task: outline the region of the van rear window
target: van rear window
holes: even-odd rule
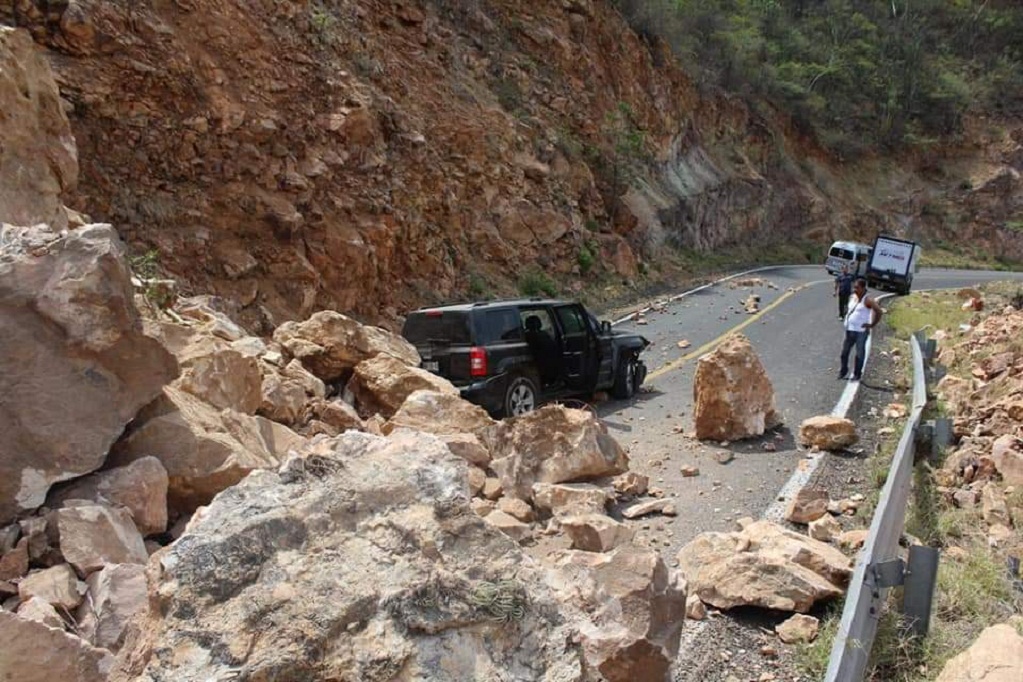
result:
[[[854,256],[853,252],[849,250],[840,248],[839,247],[835,247],[830,250],[829,254],[830,256],[840,258],[846,260],[852,260]]]
[[[471,332],[468,314],[464,312],[444,311],[425,311],[410,314],[407,318],[402,331],[403,337],[414,345],[430,343],[455,345],[471,343]]]

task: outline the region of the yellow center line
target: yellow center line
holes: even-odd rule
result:
[[[679,368],[687,362],[708,352],[718,345],[728,336],[744,329],[748,326],[759,320],[762,316],[776,308],[800,291],[812,285],[821,283],[821,281],[814,281],[787,291],[772,303],[744,321],[719,336],[687,354],[666,364],[650,373],[647,378],[651,381],[670,372]]]

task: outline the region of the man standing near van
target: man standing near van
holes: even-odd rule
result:
[[[848,311],[848,305],[853,286],[854,277],[849,271],[850,267],[844,264],[840,273],[835,276],[835,286],[833,296],[838,296],[839,318],[844,319]]]
[[[866,280],[862,277],[856,279],[853,290],[852,308],[845,317],[844,325],[845,331],[845,337],[841,354],[841,368],[839,374],[839,380],[847,377],[849,368],[848,361],[851,350],[855,346],[856,352],[853,374],[851,380],[860,381],[865,360],[867,338],[870,330],[880,322],[883,312],[879,304],[872,298],[866,295]]]

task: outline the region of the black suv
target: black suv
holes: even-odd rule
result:
[[[632,396],[646,377],[646,368],[639,356],[650,342],[638,334],[613,330],[609,322],[600,322],[579,303],[556,300],[528,299],[454,305],[421,309],[408,314],[401,334],[419,350],[423,368],[446,378],[459,387],[463,397],[482,406],[495,416],[513,416],[531,411],[542,401],[576,395],[590,395],[597,391],[610,390],[614,397],[624,399]]]

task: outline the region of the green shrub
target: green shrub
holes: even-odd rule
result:
[[[577,255],[577,261],[581,272],[584,274],[591,270],[595,262],[595,256],[585,243],[580,249]]]
[[[557,296],[558,292],[556,284],[544,273],[538,269],[530,269],[521,274],[518,281],[518,287],[519,291],[523,296],[534,297],[544,294],[552,297]]]

